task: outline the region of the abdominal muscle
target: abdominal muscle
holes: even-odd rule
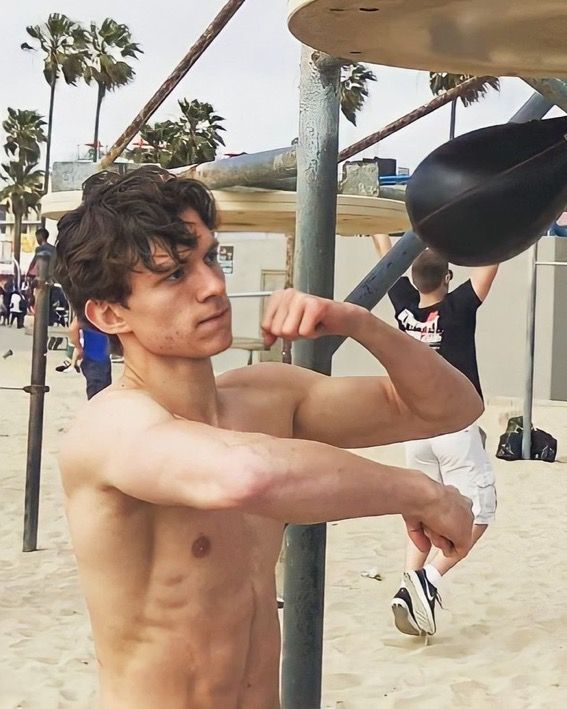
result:
[[[232,512],[202,513],[180,508],[161,508],[140,503],[126,514],[116,506],[111,520],[107,512],[113,507],[106,502],[97,508],[105,510],[100,527],[91,514],[89,529],[78,515],[74,525],[73,503],[69,504],[68,514],[82,583],[90,613],[101,682],[101,708],[106,709],[260,709],[277,709],[280,637],[275,594],[274,569],[281,542],[282,525]]]

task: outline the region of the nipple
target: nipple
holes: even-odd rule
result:
[[[207,536],[201,535],[194,542],[192,546],[192,554],[197,558],[202,558],[208,555],[210,551],[211,547],[211,542]]]

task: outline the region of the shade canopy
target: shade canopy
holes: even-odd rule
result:
[[[510,75],[532,77],[567,77],[567,0],[289,0],[289,29],[303,43],[339,58],[416,69],[478,75]]]
[[[213,192],[220,214],[219,232],[251,232],[292,233],[295,228],[296,204],[296,192],[257,190],[235,191],[219,190]],[[398,201],[373,197],[349,195],[339,195],[337,202],[337,234],[346,236],[405,230],[410,226],[404,203]],[[61,191],[47,194],[42,200],[42,216],[57,220],[80,204],[82,195],[81,191]]]

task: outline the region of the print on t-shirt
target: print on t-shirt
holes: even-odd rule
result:
[[[482,397],[476,357],[475,336],[477,310],[481,303],[469,280],[448,293],[440,302],[430,306],[420,307],[420,295],[406,276],[402,277],[389,291],[388,295],[394,306],[399,328],[414,338],[428,345],[469,378]]]
[[[418,320],[409,309],[405,309],[396,316],[403,330],[416,339],[428,345],[437,351],[440,349],[443,338],[443,331],[439,325],[439,311],[434,311],[429,313],[425,322]]]

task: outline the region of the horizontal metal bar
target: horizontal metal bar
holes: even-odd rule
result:
[[[228,295],[229,298],[245,298],[264,297],[272,295],[273,291],[259,291],[257,292],[248,292],[229,294]]]
[[[538,266],[567,266],[567,261],[563,262],[553,261],[537,261],[535,265]]]

